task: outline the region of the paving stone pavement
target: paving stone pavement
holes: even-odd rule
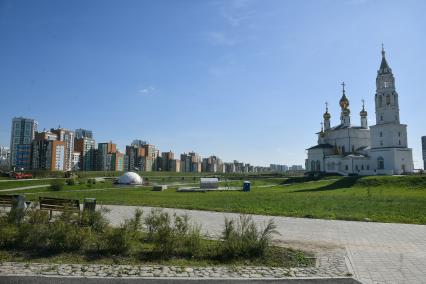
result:
[[[422,225],[345,221],[312,219],[253,215],[253,219],[260,224],[273,217],[278,227],[279,234],[276,238],[280,243],[315,251],[320,262],[318,267],[327,270],[332,274],[351,272],[356,279],[363,283],[426,283],[426,226]],[[172,209],[163,209],[171,213],[188,214],[192,220],[202,225],[203,233],[213,237],[218,237],[222,228],[224,217],[237,218],[238,214],[194,210]],[[118,225],[126,218],[130,218],[137,207],[148,213],[153,207],[143,207],[106,205],[111,211],[107,214],[112,224]]]

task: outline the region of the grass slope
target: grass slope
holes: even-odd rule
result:
[[[180,193],[175,191],[176,187],[172,187],[163,192],[152,192],[149,187],[137,188],[90,189],[85,186],[64,187],[64,190],[57,192],[49,192],[44,189],[24,191],[29,199],[36,199],[41,196],[72,198],[96,197],[99,204],[139,205],[178,208],[249,213],[258,214],[346,220],[369,220],[373,221],[421,224],[426,224],[426,176],[408,176],[404,177],[348,177],[344,178],[334,177],[316,181],[299,178],[288,180],[281,178],[252,180],[252,192],[232,192]],[[241,181],[231,181],[229,185],[241,185]],[[104,184],[103,188],[110,188],[111,184]],[[96,188],[103,186],[97,184]]]

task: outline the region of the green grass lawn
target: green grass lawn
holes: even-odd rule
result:
[[[190,192],[184,193],[176,192],[176,187],[171,187],[163,192],[152,192],[150,187],[136,188],[115,188],[102,190],[98,188],[112,188],[111,184],[96,184],[96,191],[84,185],[66,186],[60,192],[51,192],[44,189],[25,190],[18,192],[33,200],[41,196],[68,198],[77,198],[81,200],[86,197],[96,197],[99,204],[139,205],[207,210],[300,217],[348,220],[369,220],[373,221],[421,224],[426,224],[426,176],[408,176],[406,177],[332,177],[317,181],[309,181],[301,179],[287,180],[283,178],[273,178],[252,180],[252,192],[214,192],[200,193]],[[243,186],[240,180],[227,183],[231,186]]]

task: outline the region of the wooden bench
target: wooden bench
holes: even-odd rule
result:
[[[0,195],[0,206],[5,207],[12,207],[13,201],[13,195]]]
[[[40,210],[46,210],[50,211],[50,218],[52,218],[52,211],[59,211],[63,212],[68,210],[79,214],[80,216],[80,205],[79,200],[65,199],[56,198],[44,197],[39,197],[39,200]]]
[[[7,207],[16,208],[20,208],[25,210],[31,202],[29,201],[25,201],[25,197],[22,195],[0,195],[0,207]]]

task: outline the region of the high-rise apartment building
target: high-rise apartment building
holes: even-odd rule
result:
[[[205,172],[212,172],[214,173],[219,172],[223,172],[224,170],[224,166],[222,160],[216,156],[211,156],[207,158],[205,158],[203,159],[202,166],[202,171]]]
[[[197,153],[193,152],[189,152],[188,154],[184,153],[185,154],[181,154],[181,172],[201,172],[202,170],[202,165],[201,158]]]
[[[426,136],[423,136],[422,139],[422,149],[423,159],[424,165],[423,169],[426,170]]]
[[[98,144],[98,148],[96,152],[96,169],[100,171],[111,171],[115,170],[115,154],[113,159],[113,155],[117,152],[116,148],[116,144],[115,144],[111,142],[108,143],[100,143]]]
[[[21,117],[17,117],[12,120],[11,134],[10,151],[10,165],[18,170],[29,170],[31,165],[31,143],[37,130],[38,124],[34,119],[29,119]]]
[[[10,149],[7,147],[1,146],[0,149],[0,167],[4,168],[8,168],[10,164]]]
[[[65,171],[69,171],[72,170],[73,164],[74,144],[75,136],[74,132],[63,128],[59,128],[55,129],[51,129],[51,132],[57,134],[57,140],[59,141],[63,141],[65,142],[67,147],[65,155]]]
[[[96,147],[95,140],[91,138],[83,137],[84,138],[77,139],[75,140],[74,147],[74,151],[80,153],[80,170],[87,171],[91,171],[96,169],[95,158],[95,153]]]
[[[31,168],[34,170],[61,171],[66,171],[66,166],[65,159],[67,151],[67,143],[64,141],[58,141],[57,134],[50,132],[42,132],[40,133],[36,132],[35,137],[31,144]]]
[[[171,164],[174,159],[174,153],[170,151],[168,152],[163,152],[162,151],[161,156],[158,157],[158,169],[162,171],[170,171],[171,169]]]
[[[145,167],[145,148],[134,145],[130,145],[132,146],[126,146],[126,153],[127,167],[129,171],[144,171]]]
[[[88,130],[79,128],[75,130],[75,139],[87,138],[92,139],[93,139],[93,134],[91,130]]]
[[[145,150],[145,166],[144,171],[151,171],[156,169],[156,159],[158,156],[158,151],[156,150],[154,145],[149,144],[145,144],[143,147]]]

